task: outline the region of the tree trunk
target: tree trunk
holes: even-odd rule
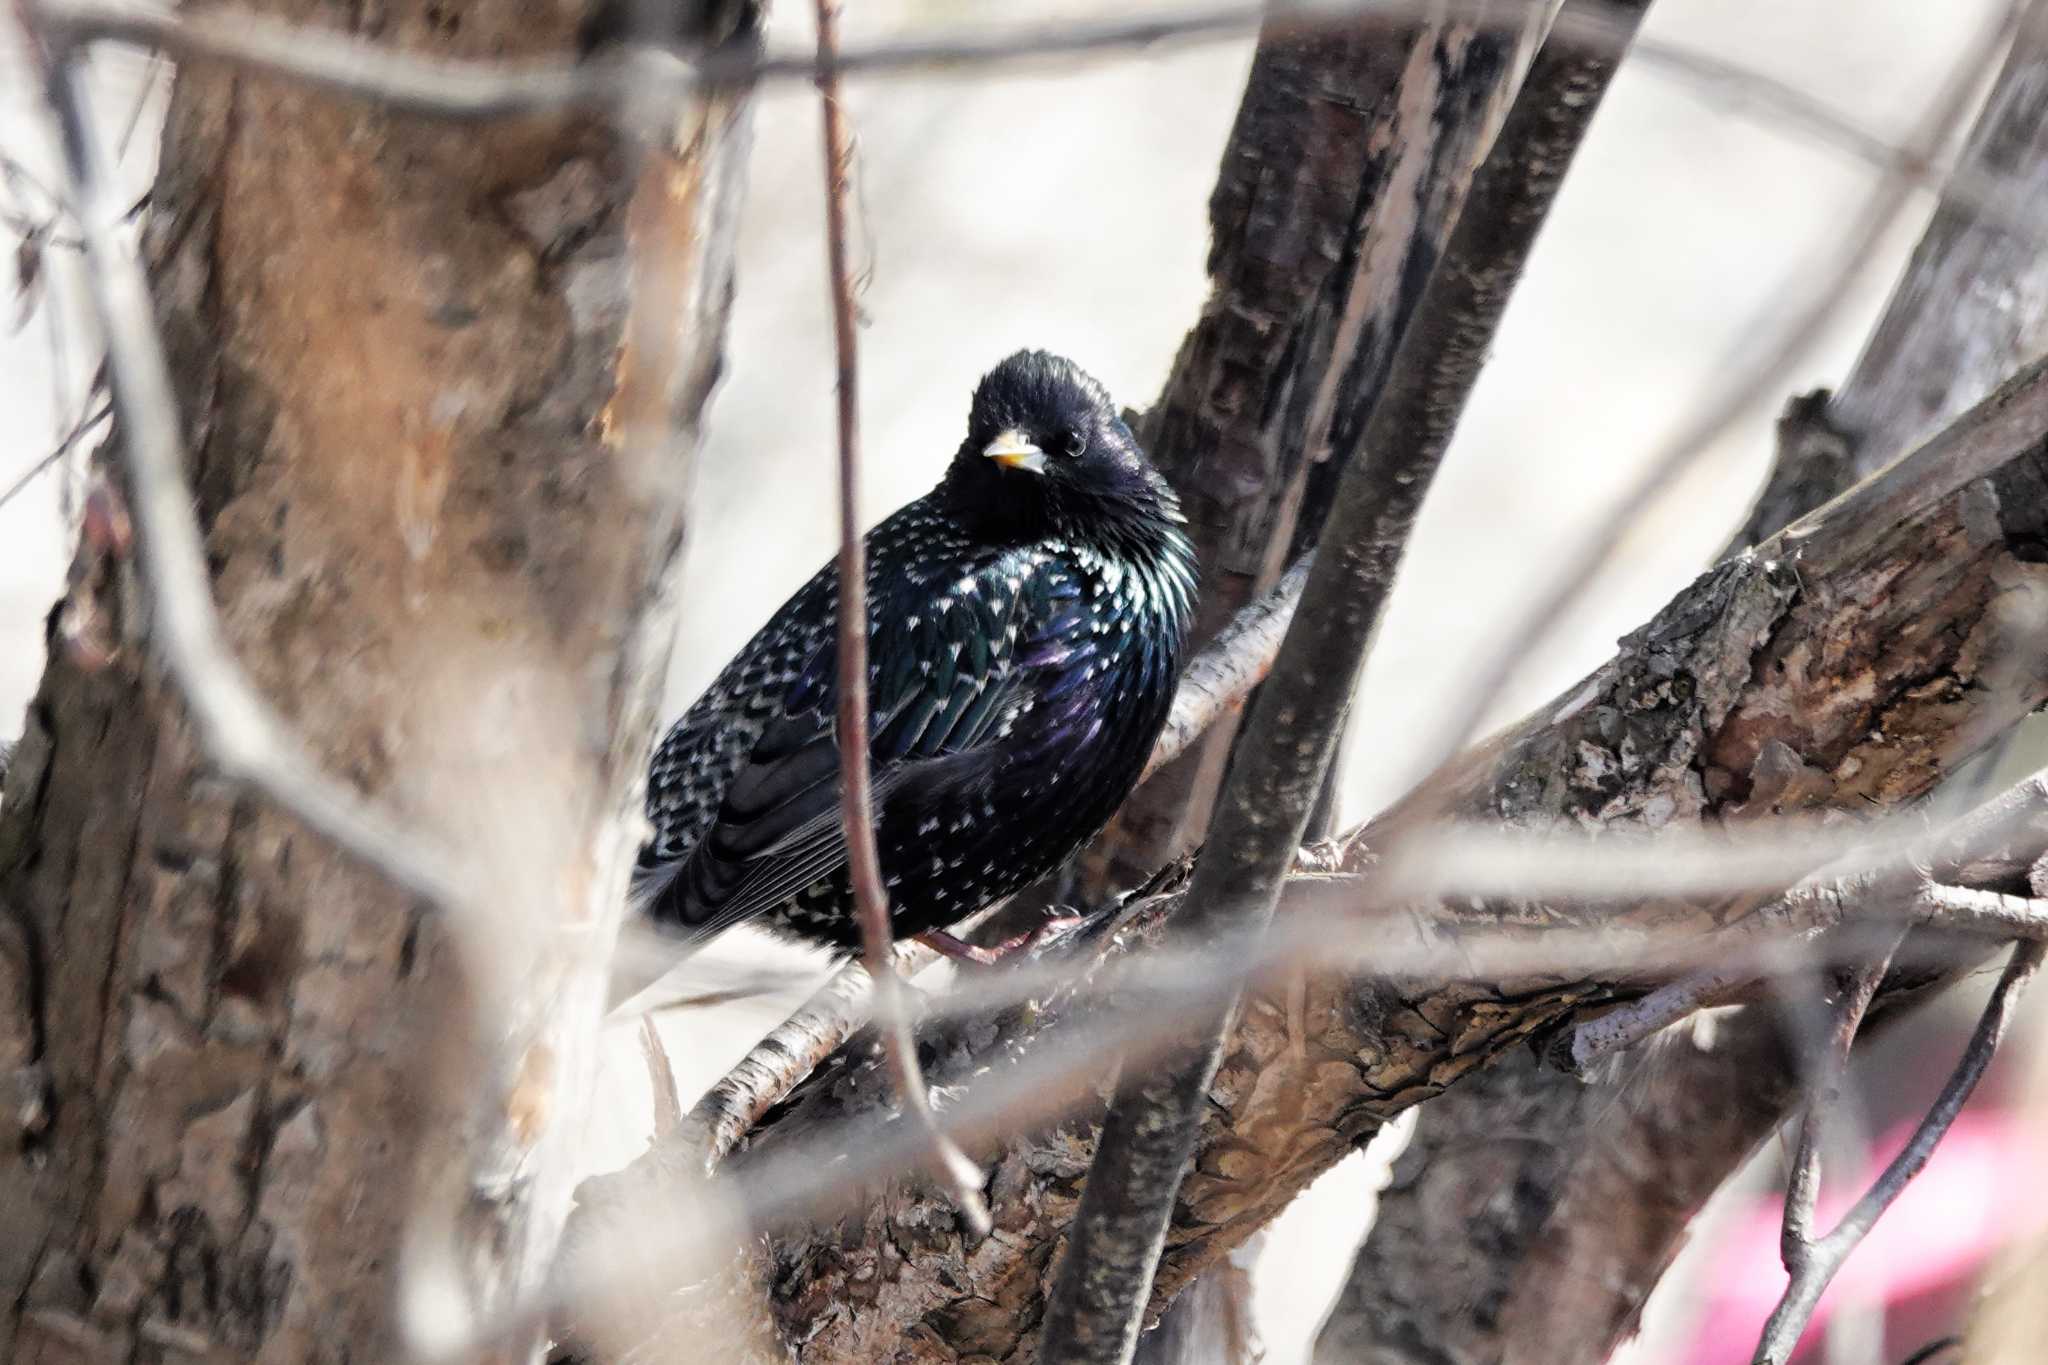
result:
[[[488,925],[421,904],[212,772],[167,680],[150,664],[143,597],[104,542],[82,546],[71,594],[54,615],[49,664],[7,779],[0,822],[0,1072],[20,1099],[0,1116],[0,1359],[26,1361],[398,1359],[421,1331],[460,1329],[545,1271],[566,1205],[617,908],[637,841],[640,778],[672,632],[670,579],[698,413],[718,367],[746,118],[737,96],[706,101],[633,187],[641,156],[581,117],[519,119],[467,127],[190,64],[177,74],[146,242],[227,637],[256,685],[332,771],[439,843],[474,851]],[[509,57],[571,53],[590,15],[577,5],[263,6],[426,54]],[[715,0],[688,16],[705,41],[753,41],[754,10]],[[54,625],[67,612],[107,623],[112,661],[66,645]]]

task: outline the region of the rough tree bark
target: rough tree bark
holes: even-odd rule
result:
[[[1404,43],[1382,34],[1262,35],[1211,200],[1211,297],[1185,342],[1160,401],[1148,416],[1148,449],[1182,495],[1204,575],[1194,641],[1205,641],[1244,604],[1271,585],[1327,507],[1327,480],[1349,458],[1417,298],[1540,35],[1540,15],[1516,31],[1477,28],[1467,18],[1420,25]],[[1075,896],[1092,904],[1146,876],[1191,844],[1205,827],[1237,726],[1227,719],[1186,756],[1147,781],[1080,861]],[[1140,1342],[1144,1365],[1215,1360],[1220,1350],[1248,1350],[1248,1274],[1232,1269],[1214,1292],[1182,1296],[1169,1320]]]
[[[1718,1026],[1709,1045],[1680,1040],[1624,1058],[1586,1085],[1525,1054],[1427,1108],[1318,1340],[1317,1359],[1563,1365],[1605,1358],[1636,1326],[1649,1293],[1677,1253],[1691,1219],[1783,1120],[1798,1092],[1796,1059],[1783,1051],[1769,1010],[1750,1009]],[[1935,214],[1842,390],[1796,399],[1781,422],[1772,474],[1728,552],[1741,551],[1885,465],[1993,388],[2017,366],[2048,348],[2048,265],[2029,241],[1965,205],[1947,202]],[[1970,176],[1996,186],[2003,222],[2033,222],[2048,205],[2048,6],[2035,4],[1988,95],[1960,162]],[[1512,1205],[1506,1223],[1459,1275],[1419,1277],[1409,1267],[1416,1248],[1467,1235],[1470,1210],[1445,1194],[1469,1185]],[[1505,1127],[1518,1135],[1506,1148],[1477,1141]]]
[[[1192,638],[1202,643],[1282,574],[1303,529],[1320,526],[1334,474],[1352,454],[1402,333],[1477,166],[1497,131],[1540,31],[1540,12],[1518,30],[1445,20],[1423,25],[1404,43],[1381,31],[1262,38],[1211,200],[1210,300],[1185,342],[1147,429],[1148,449],[1181,495],[1202,567],[1200,606]],[[1083,859],[1077,894],[1082,904],[1136,884],[1201,837],[1236,727],[1229,721],[1139,790]]]
[[[1296,868],[1314,807],[1324,795],[1344,722],[1423,504],[1541,228],[1622,60],[1626,44],[1600,51],[1551,40],[1539,50],[1431,272],[1360,440],[1363,448],[1339,480],[1296,614],[1243,730],[1244,751],[1225,782],[1186,896],[1168,931],[1175,944],[1252,947],[1263,939],[1287,877]],[[1039,1349],[1049,1357],[1090,1365],[1124,1365],[1145,1323],[1153,1274],[1236,1011],[1235,991],[1187,1012],[1187,1039],[1142,1065],[1122,1068],[1055,1279]],[[1623,5],[1625,33],[1638,21],[1648,0]],[[1574,21],[1584,8],[1567,0],[1558,22]]]
[[[1536,831],[1700,826],[1800,810],[1860,814],[1910,801],[2048,697],[2048,670],[2010,610],[2048,589],[2038,549],[2048,525],[2048,371],[2038,366],[1982,404],[1934,442],[1745,559],[1704,575],[1581,685],[1435,776],[1420,794],[1347,840],[1339,871],[1297,882],[1280,914],[1370,894],[1372,849],[1400,839],[1421,809]],[[1382,1121],[1586,1008],[1630,991],[1626,972],[1593,977],[1434,983],[1313,977],[1290,993],[1252,997],[1216,1084],[1195,1168],[1183,1188],[1155,1295],[1163,1303],[1206,1264],[1254,1231]],[[986,1145],[997,1236],[970,1246],[941,1200],[911,1182],[872,1187],[839,1178],[831,1194],[844,1222],[780,1230],[771,1287],[785,1336],[804,1361],[1029,1359],[1049,1265],[1092,1145],[1094,1117],[1086,1106],[1067,1121]],[[764,1124],[736,1171],[774,1182],[867,1150],[877,1129],[860,1121],[887,1092],[855,1052],[821,1074],[791,1107]],[[1057,1024],[1057,1011],[1037,1009],[956,1036],[934,1035],[938,1085],[1003,1065]],[[1601,907],[1599,923],[1610,933],[1653,932],[1663,941],[1738,923],[1755,899]],[[1541,929],[1575,921],[1563,906],[1444,904],[1454,923]],[[1135,931],[1171,908],[1166,895],[1150,902]]]
[[[745,137],[743,100],[723,94],[683,112],[672,147],[642,156],[589,119],[538,118],[458,128],[194,65],[178,72],[146,241],[222,620],[242,664],[324,764],[444,843],[482,851],[481,893],[505,914],[471,935],[210,771],[174,694],[148,658],[142,599],[105,543],[87,542],[7,784],[0,822],[0,1062],[19,1098],[0,1117],[0,1359],[36,1361],[397,1359],[403,1352],[400,1264],[477,1314],[536,1282],[562,1219],[614,922],[635,843],[637,791],[674,624],[667,609],[697,415],[717,369]],[[373,10],[292,2],[259,7],[426,53],[490,57],[572,52],[591,15],[580,3],[405,0]],[[706,0],[687,19],[704,40],[753,42],[756,14],[741,0]],[[103,624],[113,659],[65,646],[64,613]]]

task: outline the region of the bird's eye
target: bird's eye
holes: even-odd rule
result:
[[[1061,450],[1069,458],[1079,458],[1086,452],[1088,444],[1085,434],[1077,430],[1068,430],[1063,436]]]

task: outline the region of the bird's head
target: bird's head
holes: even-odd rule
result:
[[[1103,387],[1069,360],[1041,351],[1020,351],[1001,362],[981,380],[972,399],[967,436],[950,467],[944,487],[958,510],[993,532],[1060,533],[1086,540],[1119,537],[1151,527],[1177,527],[1181,521],[1176,496],[1146,458]]]

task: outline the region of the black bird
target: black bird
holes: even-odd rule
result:
[[[1169,712],[1195,596],[1195,559],[1173,491],[1147,460],[1101,386],[1067,359],[1030,350],[1006,358],[976,387],[966,437],[939,485],[866,534],[872,775],[881,863],[897,934],[960,950],[941,930],[1057,868],[1102,827],[1136,781]],[[654,835],[639,855],[634,898],[658,923],[698,941],[742,921],[848,952],[859,946],[839,804],[839,754],[835,737],[837,569],[828,564],[778,610],[669,732],[653,756],[646,804]]]

